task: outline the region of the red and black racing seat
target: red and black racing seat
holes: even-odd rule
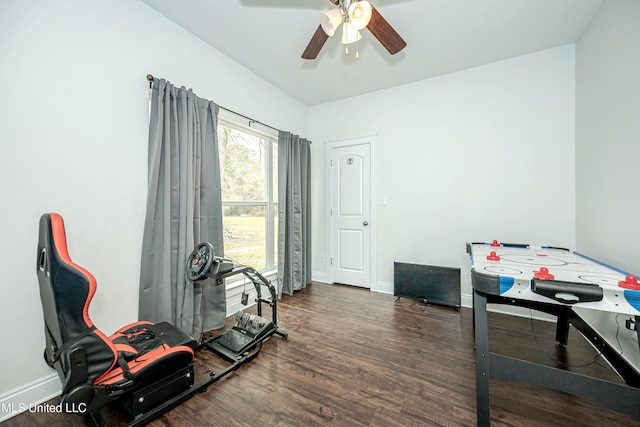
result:
[[[107,336],[94,325],[89,316],[89,305],[96,291],[96,281],[93,275],[70,259],[67,248],[63,218],[55,213],[42,215],[39,225],[39,237],[37,259],[37,273],[45,324],[46,346],[44,356],[48,365],[56,369],[62,383],[62,407],[89,413],[98,424],[101,420],[100,408],[120,398],[134,417],[143,413],[192,386],[194,378],[192,364],[196,341],[168,323],[137,322],[121,328],[111,336]]]

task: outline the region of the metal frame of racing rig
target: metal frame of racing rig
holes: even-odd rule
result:
[[[145,413],[141,414],[126,426],[129,427],[136,427],[145,425],[153,419],[184,402],[196,394],[206,391],[208,387],[212,385],[230,373],[236,370],[257,356],[261,348],[263,342],[273,335],[277,335],[284,339],[288,339],[288,334],[277,327],[277,296],[275,287],[268,280],[252,267],[233,263],[225,263],[229,260],[217,257],[214,261],[215,272],[211,272],[212,268],[202,272],[208,277],[214,280],[216,286],[224,285],[224,279],[241,273],[253,283],[257,293],[256,299],[258,316],[262,317],[262,304],[266,302],[272,309],[272,327],[264,334],[258,337],[249,345],[244,347],[244,350],[237,354],[222,353],[210,345],[226,334],[216,336],[204,341],[198,349],[205,347],[226,359],[233,363],[219,373],[211,372],[210,378],[198,384],[194,384],[191,388],[177,395]],[[262,298],[261,286],[266,286],[270,294],[270,299]],[[219,268],[225,264],[231,268]],[[230,330],[225,333],[234,331]]]
[[[235,275],[242,274],[252,282],[256,290],[257,296],[255,300],[257,304],[257,316],[262,319],[262,304],[265,303],[271,307],[272,314],[272,318],[271,322],[267,321],[259,334],[254,337],[250,332],[237,326],[221,335],[212,337],[205,341],[203,345],[220,356],[231,361],[238,360],[242,355],[256,344],[264,341],[272,335],[276,334],[286,340],[289,335],[285,332],[278,329],[277,322],[277,294],[274,286],[256,270],[252,267],[244,265],[233,265],[233,269],[217,274],[208,273],[207,276],[215,280],[217,286],[223,285],[224,279]],[[233,335],[246,337],[247,343],[236,351],[227,348],[219,343],[227,337],[233,337]],[[262,286],[266,286],[270,293],[270,299],[263,298],[261,290]]]

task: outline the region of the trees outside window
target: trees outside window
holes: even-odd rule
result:
[[[262,271],[276,269],[277,255],[277,143],[276,137],[220,119],[218,126],[218,139],[221,175],[225,256],[239,263],[251,266]]]

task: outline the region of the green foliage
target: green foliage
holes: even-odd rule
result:
[[[222,180],[222,200],[227,201],[262,201],[266,200],[265,191],[265,181],[264,158],[266,147],[265,140],[249,134],[225,127],[219,126],[218,138]],[[239,215],[240,211],[232,209],[228,214]]]
[[[257,269],[262,269],[266,267],[266,247],[265,220],[264,216],[224,216],[224,234],[225,256],[229,257],[239,263],[251,266]]]
[[[222,187],[225,256],[239,263],[249,265],[259,270],[267,267],[266,207],[268,206],[267,179],[277,189],[277,151],[275,143],[273,152],[267,151],[271,146],[268,139],[247,131],[223,125],[218,125],[218,141]],[[267,171],[270,160],[275,176],[270,178]],[[278,250],[274,241],[274,251]]]

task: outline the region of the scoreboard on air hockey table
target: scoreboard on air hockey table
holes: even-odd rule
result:
[[[569,249],[546,246],[534,246],[523,244],[500,243],[494,240],[490,243],[467,243],[467,251],[470,255],[475,288],[477,283],[483,283],[491,289],[485,289],[486,293],[503,297],[529,301],[573,305],[590,309],[626,314],[636,316],[640,315],[640,284],[636,276]]]

